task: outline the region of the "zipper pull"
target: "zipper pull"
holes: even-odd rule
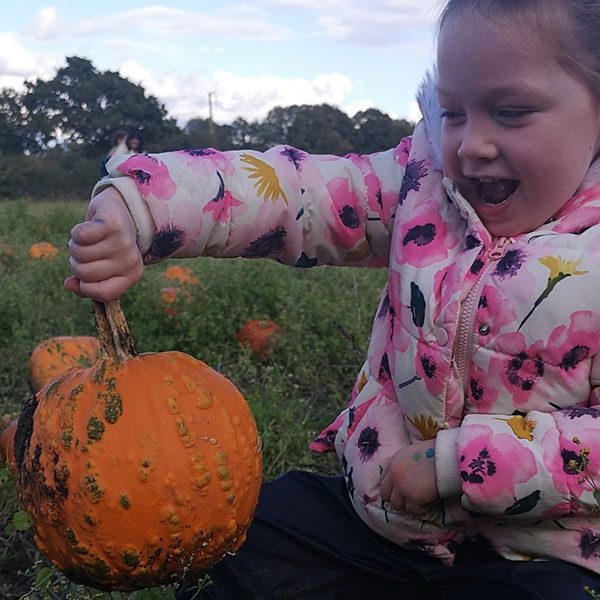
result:
[[[497,242],[493,248],[488,252],[488,257],[493,260],[498,260],[503,257],[505,247],[511,243],[511,238],[507,237],[501,237]]]

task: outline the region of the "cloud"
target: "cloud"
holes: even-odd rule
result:
[[[136,61],[129,61],[122,66],[120,73],[136,83],[141,83],[148,91],[164,103],[170,113],[182,124],[195,117],[208,118],[208,92],[214,92],[213,106],[215,122],[229,123],[241,116],[247,120],[259,120],[265,117],[269,110],[277,106],[286,106],[294,104],[316,104],[327,103],[341,106],[354,86],[348,77],[338,73],[321,74],[311,79],[278,77],[267,75],[252,77],[241,77],[227,71],[217,71],[208,77],[199,71],[192,71],[183,76],[172,74],[157,76],[153,75]]]
[[[54,7],[48,6],[39,10],[36,16],[33,26],[33,32],[35,36],[40,39],[49,39],[55,37],[60,34],[62,25],[58,17],[58,13]]]
[[[344,43],[363,45],[418,48],[419,43],[418,39],[423,29],[430,30],[437,17],[440,4],[439,0],[373,0],[368,3],[363,0],[267,0],[273,7],[296,7],[315,13],[317,34]]]
[[[103,34],[110,32],[115,35],[136,36],[140,35],[152,39],[170,37],[175,39],[190,36],[194,36],[200,38],[234,38],[246,40],[275,41],[291,37],[293,32],[288,28],[271,23],[263,12],[256,8],[245,5],[221,7],[211,12],[180,9],[156,4],[112,14],[104,14],[71,22],[60,27],[61,37],[86,37]],[[48,36],[48,30],[55,34],[54,24],[59,22],[55,9],[43,9],[37,13],[34,31],[39,37]]]
[[[50,76],[56,64],[62,63],[65,58],[56,56],[51,53],[30,51],[23,45],[16,34],[5,32],[0,32],[0,87],[10,87],[18,89],[23,88],[23,80],[37,77],[44,78]]]

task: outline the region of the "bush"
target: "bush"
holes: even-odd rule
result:
[[[74,152],[66,152],[60,149],[53,149],[42,155],[31,156],[21,155],[0,155],[0,199],[7,199],[11,200],[25,197],[35,200],[58,199],[87,199],[94,184],[99,179],[99,160],[91,159]]]

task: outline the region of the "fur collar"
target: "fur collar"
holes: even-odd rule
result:
[[[417,99],[423,118],[425,130],[431,149],[431,153],[433,164],[436,169],[442,170],[441,141],[441,128],[442,124],[441,109],[437,99],[436,87],[437,81],[437,73],[435,69],[426,74],[417,94]]]

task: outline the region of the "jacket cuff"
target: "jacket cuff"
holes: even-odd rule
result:
[[[105,189],[112,186],[121,194],[135,224],[137,237],[138,246],[142,255],[145,255],[149,250],[151,246],[156,227],[149,208],[141,195],[134,182],[128,177],[108,177],[101,180],[94,186],[91,196],[92,198],[96,196]]]
[[[461,478],[460,480],[456,451],[457,439],[461,428],[453,428],[439,431],[436,436],[435,455],[435,462],[438,491],[441,498],[448,498],[460,495],[462,491]]]

